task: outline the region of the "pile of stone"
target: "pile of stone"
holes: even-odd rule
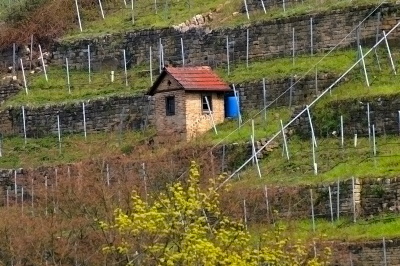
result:
[[[29,46],[25,45],[24,45],[17,55],[17,60],[15,63],[15,70],[13,66],[8,66],[7,69],[7,73],[11,74],[15,74],[15,72],[21,70],[20,58],[21,58],[23,62],[24,70],[28,70],[30,74],[38,73],[43,71],[43,63],[47,67],[49,63],[50,65],[51,59],[51,53],[46,51],[43,51],[43,62],[42,64],[42,58],[39,52],[40,51],[32,51],[32,56]]]
[[[208,13],[204,15],[200,14],[199,14],[195,16],[191,19],[179,24],[180,25],[173,25],[173,28],[178,31],[183,32],[185,32],[191,29],[196,28],[200,28],[204,26],[209,22],[212,21],[213,17],[211,12]]]

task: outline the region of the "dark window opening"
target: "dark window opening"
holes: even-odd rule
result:
[[[213,109],[212,100],[212,96],[210,95],[202,95],[202,111],[205,112],[209,112],[209,108],[211,112]]]
[[[175,97],[173,96],[169,96],[165,98],[166,108],[166,115],[169,116],[175,115]]]

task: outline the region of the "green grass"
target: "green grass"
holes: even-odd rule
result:
[[[345,0],[304,0],[294,4],[286,4],[286,11],[284,11],[282,5],[278,5],[268,9],[265,14],[262,9],[250,13],[250,21],[245,14],[234,16],[230,14],[221,20],[217,20],[211,23],[213,27],[232,27],[259,21],[269,21],[277,19],[325,12],[337,9],[341,9],[349,7],[371,5],[376,6],[382,2],[381,0],[355,0],[351,1]],[[388,0],[387,3],[396,3],[396,0]]]
[[[242,116],[243,123],[239,129],[238,126],[238,119],[232,119],[216,126],[218,134],[215,134],[214,129],[210,130],[205,134],[191,141],[194,143],[238,143],[249,142],[252,131],[251,117],[256,113],[255,112],[251,112]],[[268,136],[277,131],[280,127],[279,120],[287,120],[290,116],[291,111],[287,108],[278,108],[267,111],[267,119],[264,121],[264,111],[254,119],[255,131],[255,139],[259,140]]]
[[[325,219],[316,219],[315,223],[316,227],[315,233],[313,232],[311,219],[303,220],[279,221],[279,224],[285,227],[293,239],[308,239],[316,236],[320,239],[325,240],[348,241],[382,240],[383,236],[387,239],[400,237],[400,232],[398,229],[400,225],[400,217],[396,216],[382,216],[367,220],[359,219],[355,224],[349,219],[342,218],[333,222],[333,223]],[[250,232],[255,238],[264,233],[267,233],[274,229],[274,225],[252,225],[250,228]]]
[[[127,6],[122,8],[117,11],[106,12],[104,21],[100,16],[97,20],[90,22],[86,22],[83,16],[83,32],[79,32],[77,29],[64,36],[63,40],[94,36],[137,29],[152,28],[161,28],[179,24],[188,20],[198,14],[203,14],[216,9],[219,5],[224,4],[227,0],[186,0],[182,1],[176,0],[168,0],[167,5],[165,0],[157,0],[157,15],[156,12],[154,1],[134,1],[134,25],[132,21],[132,14],[130,2]],[[231,9],[238,10],[242,1],[236,0],[231,0],[229,4],[224,8],[226,11]],[[104,2],[104,9],[107,9],[107,4]]]
[[[155,133],[151,130],[145,134],[138,132],[126,132],[120,133],[116,132],[110,133],[105,133],[87,134],[87,141],[82,134],[77,134],[63,135],[61,140],[62,144],[60,153],[59,145],[57,136],[49,136],[37,139],[32,138],[28,138],[26,145],[23,138],[19,137],[7,137],[2,140],[2,157],[0,157],[0,168],[33,167],[71,163],[91,159],[110,157],[123,154],[132,150],[140,149],[141,142],[149,136]]]
[[[69,94],[67,83],[67,77],[66,70],[59,67],[51,66],[48,70],[48,81],[46,81],[43,73],[28,76],[28,94],[27,96],[24,89],[18,94],[3,104],[3,108],[7,106],[22,105],[38,106],[46,104],[71,102],[84,99],[91,99],[116,95],[128,95],[143,93],[151,86],[149,70],[142,66],[136,66],[128,71],[128,86],[125,85],[125,76],[124,72],[120,70],[115,72],[115,82],[111,84],[110,72],[96,72],[91,74],[91,83],[89,83],[88,71],[83,71],[71,70],[70,74],[71,94]]]
[[[398,177],[400,170],[400,139],[396,137],[383,137],[377,138],[377,157],[372,156],[372,148],[370,148],[368,138],[359,138],[356,148],[352,139],[346,138],[344,149],[340,145],[340,138],[318,139],[318,146],[316,150],[316,162],[318,165],[318,174],[315,176],[313,167],[311,141],[304,141],[293,137],[288,143],[290,158],[289,162],[282,154],[282,141],[279,137],[277,140],[278,147],[264,159],[260,161],[262,177],[260,180],[254,167],[249,168],[241,174],[242,180],[234,183],[235,186],[260,186],[264,184],[268,184],[294,186],[301,184],[305,184],[326,183],[335,181],[339,179],[348,179],[354,176],[359,178]]]
[[[70,40],[78,38],[89,37],[112,33],[128,31],[136,29],[169,27],[186,21],[198,14],[202,14],[213,11],[213,20],[209,23],[211,27],[215,28],[222,27],[231,27],[250,23],[258,21],[268,21],[281,18],[297,16],[313,13],[317,13],[359,5],[377,5],[382,1],[378,0],[356,0],[352,1],[344,0],[323,0],[322,5],[320,1],[312,0],[307,0],[286,6],[285,13],[281,5],[267,9],[266,15],[261,9],[250,13],[250,22],[245,14],[240,13],[233,15],[236,12],[240,11],[243,2],[239,0],[223,1],[225,0],[189,0],[183,1],[171,0],[166,6],[164,1],[157,1],[157,13],[156,15],[154,2],[136,1],[134,10],[135,23],[132,22],[132,13],[130,4],[126,7],[120,6],[108,9],[106,2],[103,9],[107,9],[104,20],[101,18],[99,9],[97,20],[91,21],[85,21],[85,17],[83,14],[83,32],[78,31],[78,27],[73,31],[62,38],[65,40]],[[390,0],[386,2],[396,3],[396,0]],[[223,5],[217,12],[215,12],[219,5]]]
[[[217,73],[225,80],[234,83],[259,80],[263,78],[271,79],[286,78],[296,74],[299,78],[310,70],[309,75],[315,75],[315,70],[313,66],[318,63],[317,68],[319,74],[324,73],[329,73],[338,74],[342,73],[349,68],[356,58],[356,51],[352,50],[345,51],[339,51],[333,52],[324,58],[324,54],[320,53],[313,56],[305,55],[296,56],[294,66],[291,58],[279,58],[255,62],[250,62],[248,69],[245,63],[241,62],[233,66],[229,76],[225,68],[217,68]]]

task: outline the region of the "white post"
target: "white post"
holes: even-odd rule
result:
[[[16,74],[16,45],[17,44],[13,43],[13,68],[12,73],[15,74]]]
[[[24,70],[23,61],[24,60],[20,59],[21,68],[23,76],[24,86],[26,94],[28,95],[28,91],[26,78]]]
[[[334,218],[333,211],[332,195],[331,187],[329,186],[328,185],[329,201],[330,210],[331,220],[332,224],[334,220],[333,216]]]
[[[47,190],[48,184],[48,180],[46,175],[45,177],[45,192],[46,190],[45,195],[45,201],[46,203],[45,212],[46,217],[48,212],[47,208],[48,194]]]
[[[145,163],[142,163],[143,176],[144,186],[145,193],[146,203],[148,202],[148,197],[147,182],[147,176],[145,168]]]
[[[82,102],[82,108],[83,118],[84,134],[85,140],[87,139],[87,135],[86,122],[86,117],[85,108],[85,104],[86,103]]]
[[[247,222],[247,210],[246,205],[246,201],[244,198],[243,202],[244,216],[244,221],[246,231],[248,229]]]
[[[240,127],[242,123],[242,119],[241,115],[240,108],[239,96],[238,91],[237,92],[234,84],[232,84],[232,85],[234,92],[234,97],[235,95],[238,111],[238,115],[239,127]]]
[[[81,33],[83,31],[82,28],[81,20],[80,16],[78,3],[77,0],[75,0],[75,3],[77,12],[78,20]]]
[[[316,161],[315,147],[314,142],[312,137],[311,143],[312,141],[311,145],[312,143],[312,155],[313,161],[314,175],[317,175],[318,173],[318,167]]]
[[[313,19],[311,16],[310,21],[310,48],[311,56],[313,56]]]
[[[15,169],[14,171],[14,192],[16,200],[17,200],[17,173]]]
[[[337,183],[337,199],[336,197],[337,201],[337,220],[339,220],[340,216],[340,181],[338,178]]]
[[[249,28],[247,28],[246,43],[246,66],[248,69],[249,65]]]
[[[383,261],[383,265],[385,266],[389,265],[387,263],[387,259],[386,244],[385,238],[384,236],[382,241],[383,247],[383,258],[384,256]]]
[[[181,49],[182,63],[183,68],[185,65],[185,58],[184,51],[183,38],[181,38]]]
[[[163,68],[162,61],[162,47],[161,38],[159,38],[159,73],[161,73]]]
[[[46,67],[44,61],[43,53],[42,52],[41,45],[39,44],[38,46],[39,48],[41,59],[43,69],[46,81],[48,81],[48,75],[47,77]]]
[[[128,86],[128,80],[127,67],[126,52],[125,48],[123,51],[123,54],[124,65],[125,81],[125,85]]]
[[[370,106],[368,102],[367,105],[367,117],[368,129],[369,143],[371,143],[371,128],[370,113]],[[400,113],[399,114],[400,116]]]
[[[89,79],[89,83],[91,83],[91,58],[90,49],[90,45],[88,45],[88,69]]]
[[[249,13],[248,9],[247,2],[248,1],[244,0],[245,8],[247,16],[247,19],[250,20]]]
[[[367,86],[370,87],[369,79],[368,78],[368,74],[366,70],[365,62],[363,54],[361,45],[360,44],[359,48],[361,59],[362,64],[364,73]]]
[[[255,128],[254,119],[251,119],[251,125],[252,135],[255,139]]]
[[[8,209],[9,206],[9,188],[7,188],[6,193],[6,205]]]
[[[398,111],[398,116],[399,130],[399,136],[400,134],[400,111]]]
[[[3,142],[2,137],[0,134],[0,157],[2,157],[2,146]]]
[[[263,101],[264,109],[263,107],[264,113],[264,120],[267,121],[267,106],[266,91],[266,82],[264,77],[263,80]]]
[[[101,0],[98,0],[101,12],[102,18],[104,19],[105,18],[103,9],[102,5]]]
[[[156,15],[157,13],[157,0],[154,0],[155,10]]]
[[[25,110],[24,106],[21,107],[22,111],[23,127],[24,135],[24,139],[26,145],[27,142],[27,138],[26,127],[26,123]]]
[[[21,187],[21,212],[23,216],[23,209],[24,195],[24,189],[25,188]]]
[[[262,7],[265,14],[266,14],[266,8],[263,0],[261,0]]]
[[[269,204],[268,193],[268,189],[266,185],[264,185],[264,189],[266,202],[267,213],[268,219],[269,217]]]
[[[164,47],[165,46],[161,45],[161,53],[162,67],[164,68],[165,67],[164,52]]]
[[[67,82],[68,90],[69,94],[71,94],[70,81],[69,69],[68,58],[66,58],[66,64],[67,78]]]
[[[31,180],[31,203],[32,211],[33,213],[34,203],[34,194],[33,177]]]
[[[344,128],[343,115],[341,115],[340,118],[340,122],[341,138],[341,146],[343,149],[344,145]]]
[[[114,71],[111,71],[111,81],[113,84],[114,80]]]
[[[354,135],[354,147],[357,147],[358,140],[358,136],[356,132]]]
[[[377,152],[376,143],[375,128],[375,127],[374,123],[372,126],[372,130],[373,144],[373,154],[375,157]]]
[[[310,126],[311,129],[312,139],[313,146],[314,144],[316,148],[317,146],[317,144],[314,130],[312,120],[309,109],[309,107],[310,106],[306,105],[307,112]]]
[[[388,53],[390,60],[392,68],[393,71],[396,76],[397,74],[396,69],[394,64],[390,48],[388,43],[387,36],[384,30],[383,33],[386,45],[388,52]]]
[[[57,124],[58,134],[59,150],[60,155],[61,153],[61,134],[60,121],[60,117],[61,116],[57,115]]]
[[[256,165],[258,174],[260,179],[261,178],[262,178],[261,172],[258,159],[256,151],[255,144],[254,135],[251,136],[252,146],[252,151]]]
[[[313,200],[314,202],[313,197],[313,193],[311,188],[310,190],[310,194],[311,206],[312,222],[312,228],[314,233],[316,228],[315,223],[315,218],[314,209]]]
[[[107,163],[106,168],[106,178],[107,186],[110,186],[110,177],[109,166]]]
[[[317,97],[318,95],[318,70],[316,66],[315,71],[315,91]]]
[[[286,12],[285,4],[285,0],[283,0],[282,3],[284,12]]]
[[[31,35],[30,50],[30,70],[32,69],[33,53],[33,35]]]
[[[206,101],[208,112],[210,116],[212,124],[213,127],[216,135],[218,135],[218,133],[215,123],[212,111],[207,97],[208,96],[204,96],[205,101]]]
[[[353,175],[352,180],[352,194],[353,210],[353,222],[356,223],[356,213],[355,198],[355,179]]]
[[[228,75],[230,75],[230,64],[229,60],[230,62],[229,55],[229,38],[227,35],[226,40],[227,56],[227,67]]]
[[[150,45],[149,50],[149,58],[150,56],[149,62],[150,70],[149,68],[150,73],[150,77],[151,85],[153,84],[153,76],[152,61],[152,48]]]
[[[294,66],[295,58],[295,29],[293,26],[292,33],[292,60]]]
[[[287,146],[286,136],[285,134],[282,120],[280,120],[281,129],[281,133],[283,137],[284,145],[284,152],[285,150],[287,160],[289,161],[290,157],[289,158],[288,144]]]

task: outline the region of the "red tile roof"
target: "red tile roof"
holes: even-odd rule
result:
[[[182,87],[186,91],[198,91],[221,92],[225,92],[231,90],[227,83],[223,81],[214,73],[210,67],[206,66],[201,66],[199,67],[166,67],[153,85],[149,90],[148,94],[153,95],[158,86],[162,79],[166,74],[170,74]]]

